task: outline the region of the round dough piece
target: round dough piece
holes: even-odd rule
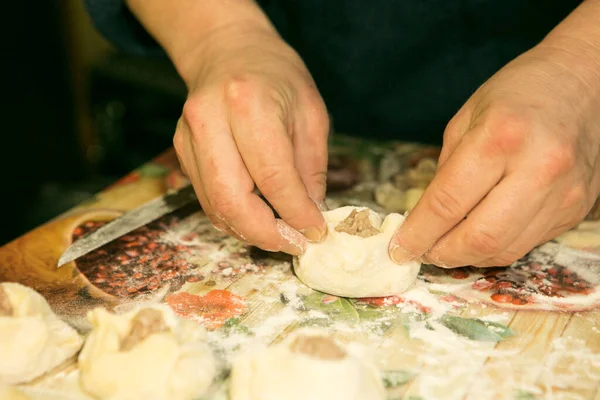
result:
[[[304,254],[294,259],[294,267],[297,277],[311,288],[333,295],[358,298],[365,297],[380,297],[398,294],[410,288],[416,280],[421,264],[415,261],[404,265],[397,265],[389,258],[388,249],[391,238],[404,221],[404,216],[392,212],[382,221],[380,216],[369,208],[347,206],[323,213],[328,229],[327,237],[322,243],[309,243]]]
[[[30,398],[18,388],[13,386],[6,385],[0,382],[0,400],[30,400]]]
[[[583,221],[576,227],[562,234],[556,238],[557,241],[571,247],[579,249],[595,249],[600,248],[600,221]]]
[[[0,286],[0,380],[12,385],[28,382],[42,375],[65,361],[76,354],[80,349],[83,343],[83,339],[77,331],[56,316],[44,298],[37,291],[18,283],[4,282]]]
[[[210,386],[216,374],[216,360],[206,340],[206,332],[198,323],[178,318],[169,307],[162,305],[154,305],[120,315],[114,314],[102,308],[96,308],[87,314],[93,328],[79,356],[80,382],[83,389],[96,398],[116,400],[155,399],[190,400],[204,394]]]
[[[326,332],[316,329],[304,328],[293,333],[283,342],[266,348],[256,349],[241,354],[234,361],[231,373],[230,390],[230,400],[365,400],[383,400],[387,397],[381,374],[372,358],[363,347],[356,344],[344,346],[335,340]]]

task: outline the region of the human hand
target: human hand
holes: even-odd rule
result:
[[[192,56],[194,61],[186,66],[188,71],[195,71],[188,80],[189,95],[177,126],[173,141],[183,171],[190,179],[205,213],[216,227],[248,243],[269,251],[281,251],[297,255],[304,251],[306,240],[319,241],[326,233],[326,224],[319,209],[325,198],[329,120],[325,106],[311,77],[300,57],[272,31],[262,29],[240,28],[236,25],[216,32],[207,37]],[[255,192],[256,186],[282,219],[276,219],[271,209]]]
[[[600,115],[600,57],[582,43],[571,42],[567,45],[543,42],[504,67],[477,90],[446,127],[436,175],[418,203],[390,243],[390,255],[399,264],[421,256],[424,262],[448,268],[469,265],[485,267],[510,265],[535,247],[557,236],[579,223],[591,208],[600,191]]]

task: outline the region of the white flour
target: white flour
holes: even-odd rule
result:
[[[592,383],[600,381],[600,354],[592,352],[580,339],[563,338],[552,341],[550,350],[527,356],[521,354],[536,338],[519,333],[505,340],[511,345],[498,347],[494,341],[481,341],[470,339],[449,328],[443,321],[448,316],[469,320],[476,319],[491,324],[486,328],[493,333],[502,334],[504,328],[493,324],[509,324],[513,313],[480,303],[470,309],[464,301],[454,301],[447,295],[469,287],[473,282],[459,282],[451,284],[428,283],[419,278],[414,287],[395,299],[389,299],[376,310],[361,303],[348,302],[356,312],[348,311],[348,318],[341,318],[326,306],[341,301],[334,296],[324,296],[319,304],[307,302],[316,293],[292,276],[290,262],[283,262],[265,267],[251,263],[230,261],[231,253],[240,249],[234,239],[221,240],[219,244],[206,242],[197,237],[186,237],[187,230],[201,231],[212,228],[191,218],[177,232],[169,235],[164,240],[189,246],[194,245],[211,251],[203,251],[202,260],[194,260],[203,274],[224,277],[224,281],[230,282],[250,276],[252,295],[248,297],[249,309],[240,326],[209,332],[209,341],[228,366],[237,353],[256,346],[263,346],[275,342],[295,328],[307,324],[323,324],[343,341],[358,341],[371,346],[384,370],[405,372],[414,378],[408,383],[398,388],[401,398],[490,400],[516,398],[516,394],[524,393],[550,399],[579,398],[574,395],[566,396],[566,389],[591,390]],[[163,288],[161,292],[132,304],[117,306],[116,311],[122,312],[148,302],[161,301],[169,288]],[[226,289],[241,296],[247,296],[248,286],[234,285]],[[560,252],[561,260],[571,266],[576,256],[571,252]],[[592,328],[590,333],[600,338],[597,321],[591,320]],[[49,382],[37,390],[55,390],[57,384]],[[590,271],[580,269],[576,272],[582,276]],[[580,296],[588,301],[590,296]],[[546,261],[541,254],[540,262]]]

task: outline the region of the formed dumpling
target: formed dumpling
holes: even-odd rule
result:
[[[192,321],[179,318],[166,305],[154,305],[120,315],[114,314],[102,308],[93,309],[87,316],[93,328],[79,356],[80,382],[83,389],[96,398],[118,400],[157,399],[190,400],[202,395],[210,386],[216,374],[216,360],[206,340],[206,332],[200,325]]]
[[[281,343],[269,347],[251,350],[241,354],[234,361],[231,373],[230,392],[230,400],[365,400],[384,400],[386,396],[381,374],[371,357],[362,346],[355,344],[343,346],[327,333],[320,330],[306,328],[293,333]]]
[[[396,213],[388,214],[383,222],[379,215],[368,208],[345,206],[323,213],[329,231],[324,241],[320,243],[309,243],[304,254],[294,260],[294,268],[297,276],[309,287],[330,294],[346,297],[378,297],[399,294],[412,286],[417,278],[421,264],[415,261],[404,265],[396,265],[389,256],[388,247],[392,236],[404,221],[404,217]]]
[[[84,341],[77,331],[56,316],[44,298],[37,291],[18,283],[6,282],[0,284],[0,381],[10,384],[18,384],[28,382],[38,377],[67,360],[78,352]]]

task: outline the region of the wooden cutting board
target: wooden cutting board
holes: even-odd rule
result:
[[[171,150],[112,185],[93,199],[0,248],[0,281],[16,281],[35,288],[47,299],[57,314],[85,334],[89,327],[85,315],[91,308],[101,306],[121,311],[148,301],[166,302],[182,317],[194,319],[209,329],[212,344],[229,360],[253,342],[270,343],[279,341],[297,327],[309,325],[326,327],[344,340],[360,340],[374,349],[383,368],[391,399],[532,399],[539,398],[600,399],[600,309],[575,311],[571,303],[560,311],[527,310],[549,296],[531,292],[525,297],[512,280],[539,265],[559,287],[554,296],[586,291],[585,296],[598,296],[597,290],[564,282],[580,282],[569,262],[553,269],[533,258],[509,270],[485,272],[468,268],[447,272],[425,266],[415,288],[404,296],[381,299],[345,299],[313,291],[301,284],[294,275],[287,255],[267,253],[247,246],[214,230],[197,206],[192,206],[165,217],[57,270],[55,266],[60,255],[75,238],[185,182]],[[337,136],[331,146],[330,206],[367,205],[385,212],[373,195],[377,188],[417,168],[422,159],[435,159],[438,149],[398,143],[368,143]],[[71,360],[45,376],[22,387],[33,399],[88,398],[78,387],[76,361]],[[592,255],[600,246],[600,232],[591,220],[585,248],[592,253],[567,252],[574,265],[584,259],[589,265],[600,268]],[[538,258],[556,251],[557,243],[536,252]],[[220,398],[226,398],[227,381],[222,381]]]

